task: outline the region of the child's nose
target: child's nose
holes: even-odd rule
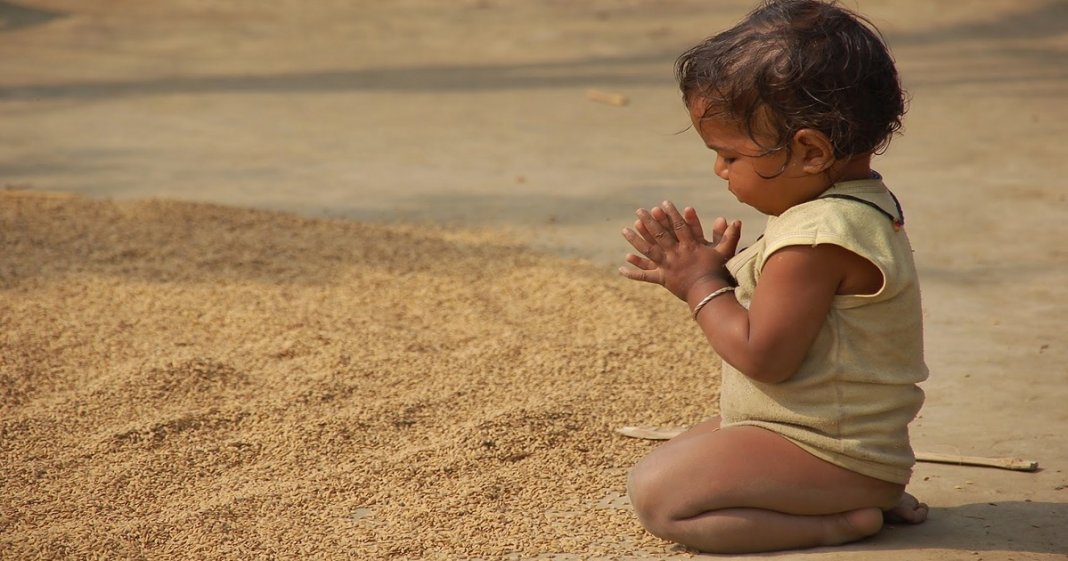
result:
[[[728,180],[728,166],[726,160],[721,156],[717,155],[716,160],[714,166],[714,171],[717,176],[724,180]]]

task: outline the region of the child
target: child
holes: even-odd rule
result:
[[[675,71],[696,132],[716,155],[714,169],[737,199],[769,216],[764,234],[753,246],[736,253],[742,223],[715,219],[708,242],[694,209],[679,210],[671,203],[637,213],[637,222],[623,234],[640,255],[626,256],[633,268],[620,268],[626,278],[659,284],[690,305],[690,312],[723,362],[720,416],[700,424],[653,451],[633,469],[628,483],[631,500],[642,524],[654,535],[707,552],[756,552],[846,543],[878,533],[886,518],[915,523],[925,520],[928,508],[904,491],[914,462],[907,429],[924,400],[917,384],[928,377],[923,358],[919,287],[900,207],[869,164],[899,128],[905,104],[892,58],[872,25],[854,13],[820,0],[770,0],[733,28],[705,41],[679,57]]]

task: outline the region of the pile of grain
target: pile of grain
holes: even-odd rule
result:
[[[589,264],[530,253],[487,232],[428,231],[177,202],[115,202],[0,190],[0,558],[253,559],[525,558],[561,554],[596,557],[685,554],[643,532],[625,502],[625,473],[652,445],[614,435],[612,428],[628,424],[687,424],[713,411],[718,387],[716,360],[678,302],[656,287],[632,284]]]

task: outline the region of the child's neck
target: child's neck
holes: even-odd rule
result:
[[[832,184],[848,181],[871,179],[872,175],[871,162],[872,155],[870,153],[854,156],[848,159],[837,162],[830,170],[830,176],[832,179]]]

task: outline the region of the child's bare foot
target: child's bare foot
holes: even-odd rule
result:
[[[836,518],[832,518],[833,522],[829,527],[825,538],[824,545],[836,545],[855,541],[877,533],[883,525],[883,513],[877,508],[864,508],[839,514]]]
[[[928,506],[924,503],[918,501],[915,497],[908,493],[903,493],[901,498],[896,506],[882,513],[886,523],[896,523],[919,524],[926,520],[928,513]]]

